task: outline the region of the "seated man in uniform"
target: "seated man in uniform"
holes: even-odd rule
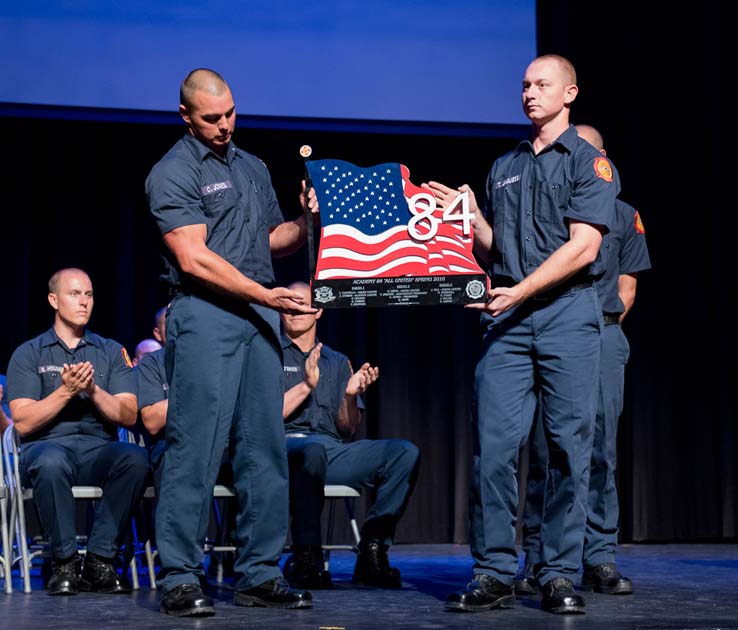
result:
[[[56,272],[49,281],[48,300],[55,312],[54,325],[46,332],[18,347],[11,357],[7,375],[10,404],[16,432],[21,438],[20,465],[25,484],[32,486],[41,522],[50,543],[52,555],[52,573],[47,585],[49,595],[74,595],[80,590],[108,593],[130,593],[130,587],[118,574],[114,566],[114,558],[129,527],[131,512],[141,496],[147,471],[146,453],[137,445],[117,441],[117,427],[133,427],[137,413],[136,387],[130,360],[122,345],[89,332],[87,328],[94,302],[92,284],[88,274],[79,269],[67,268]],[[77,547],[75,524],[75,502],[70,488],[75,485],[90,485],[103,487],[103,498],[97,502],[94,522],[88,539],[84,568]]]
[[[393,539],[396,527],[414,487],[419,463],[419,450],[413,443],[398,439],[350,441],[363,419],[359,396],[378,378],[379,370],[366,362],[354,374],[347,357],[318,342],[316,332],[317,320],[322,316],[322,309],[316,312],[296,315],[282,314],[285,394],[283,410],[289,466],[291,529],[293,554],[285,564],[284,574],[293,587],[317,589],[332,587],[330,574],[323,568],[320,523],[326,483],[376,489],[376,499],[361,530],[361,542],[353,576],[354,584],[388,588],[401,588],[400,571],[390,566],[387,551]],[[291,284],[290,289],[302,293],[306,302],[310,303],[310,288],[304,282]]]
[[[136,380],[140,418],[142,426],[137,426],[137,432],[141,434],[149,456],[149,463],[154,479],[155,486],[158,490],[159,474],[159,465],[165,448],[164,433],[168,403],[168,389],[164,361],[164,347],[166,336],[166,306],[158,310],[155,317],[154,340],[159,343],[160,347],[142,355],[136,363],[134,371]]]

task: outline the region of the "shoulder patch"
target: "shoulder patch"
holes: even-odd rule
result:
[[[610,184],[613,180],[613,173],[612,168],[608,160],[605,157],[599,156],[594,159],[594,164],[593,164],[595,173],[598,177],[604,180]]]
[[[639,213],[637,210],[634,215],[634,225],[635,231],[639,234],[645,234],[645,229]]]
[[[133,365],[125,347],[121,347],[121,352],[123,359],[125,363],[129,368],[133,368]]]

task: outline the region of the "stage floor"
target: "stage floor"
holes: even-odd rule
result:
[[[635,593],[629,597],[586,593],[587,614],[561,617],[540,611],[538,598],[519,598],[514,609],[472,614],[445,612],[444,603],[447,594],[464,586],[471,576],[471,564],[467,545],[396,545],[391,551],[392,564],[401,570],[404,588],[398,591],[357,588],[350,583],[355,555],[349,551],[334,551],[330,562],[336,588],[330,591],[314,591],[314,608],[305,610],[283,611],[233,606],[232,593],[227,587],[214,587],[211,594],[216,600],[217,616],[203,619],[176,619],[158,613],[158,593],[149,589],[146,575],[141,576],[141,589],[128,597],[87,594],[63,598],[50,597],[41,589],[40,578],[34,577],[32,594],[23,594],[20,580],[14,576],[14,594],[0,594],[0,628],[44,630],[119,628],[234,628],[330,630],[481,628],[496,627],[537,630],[546,628],[615,630],[626,629],[738,629],[738,544],[674,544],[666,545],[623,545],[619,552],[619,569],[634,581]]]

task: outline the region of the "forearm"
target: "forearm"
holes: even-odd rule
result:
[[[21,436],[30,435],[52,422],[75,394],[70,391],[63,385],[45,398],[37,401],[30,399],[18,399],[10,402],[11,415],[16,432]]]
[[[341,436],[347,439],[351,439],[355,434],[362,422],[362,412],[358,405],[356,395],[346,395],[341,404],[336,421],[336,425]]]
[[[637,283],[636,274],[621,274],[618,279],[618,294],[624,305],[624,311],[619,318],[621,323],[631,309],[634,303],[636,295],[636,289]]]
[[[270,250],[273,256],[278,258],[286,256],[291,254],[298,250],[305,242],[307,237],[307,223],[304,215],[302,215],[294,221],[288,221],[279,225],[270,232]]]
[[[0,433],[4,432],[4,431],[12,422],[10,418],[5,414],[4,410],[0,406]]]
[[[592,263],[596,259],[602,239],[600,232],[595,227],[584,224],[580,224],[572,237],[554,252],[533,272],[517,285],[527,299],[539,294],[565,281]]]
[[[140,410],[142,421],[147,431],[154,437],[162,431],[166,424],[166,419],[168,408],[168,400],[165,399],[144,407]]]
[[[305,401],[312,391],[309,385],[304,381],[294,386],[285,392],[283,404],[283,419],[286,419]]]
[[[94,390],[90,396],[91,400],[105,420],[113,424],[126,427],[133,427],[136,421],[137,409],[136,397],[132,394],[126,393],[111,395],[100,387],[95,385]]]
[[[474,241],[473,248],[474,253],[486,264],[490,263],[492,255],[492,249],[494,238],[493,231],[491,227],[479,211],[475,213],[475,218],[473,224]]]
[[[268,290],[260,284],[252,280],[243,274],[227,261],[208,249],[191,257],[191,264],[182,270],[185,274],[200,284],[218,293],[245,301],[260,304],[265,304]]]

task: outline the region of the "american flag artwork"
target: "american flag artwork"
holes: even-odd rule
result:
[[[355,278],[424,276],[484,273],[472,254],[473,238],[469,226],[462,221],[443,217],[444,211],[437,207],[431,192],[410,182],[408,167],[398,163],[386,163],[364,168],[342,160],[326,159],[306,162],[320,208],[321,234],[314,279],[323,280]]]

